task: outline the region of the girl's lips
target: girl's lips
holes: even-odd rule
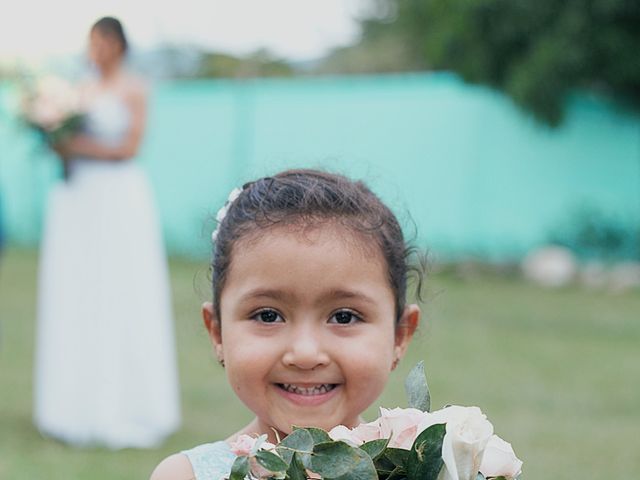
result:
[[[278,393],[291,402],[301,406],[314,406],[319,405],[333,398],[338,392],[341,387],[341,384],[307,384],[309,385],[276,383],[275,386]]]

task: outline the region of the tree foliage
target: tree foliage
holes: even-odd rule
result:
[[[400,38],[409,51],[405,56],[414,63],[403,69],[419,68],[444,69],[455,71],[467,81],[489,85],[505,92],[518,104],[546,123],[556,125],[562,121],[567,97],[573,91],[582,89],[593,90],[619,98],[636,109],[640,109],[640,2],[636,0],[373,0],[373,8],[362,21],[362,45],[379,43],[383,37]]]
[[[199,67],[194,76],[201,77],[251,78],[254,77],[284,77],[291,76],[295,73],[293,67],[285,61],[274,57],[268,52],[264,50],[259,50],[250,55],[243,57],[238,57],[222,53],[208,52],[202,54]]]
[[[191,45],[164,45],[159,48],[147,51],[139,52],[129,60],[136,70],[151,78],[169,78],[173,79],[196,78],[230,78],[281,77],[292,76],[295,72],[294,67],[284,60],[278,58],[263,49],[243,56],[237,56],[221,52],[207,50]]]

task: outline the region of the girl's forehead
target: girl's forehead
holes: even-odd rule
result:
[[[225,290],[232,288],[250,288],[262,285],[273,285],[286,289],[295,290],[302,286],[313,291],[357,285],[364,289],[389,290],[387,270],[383,256],[373,241],[343,226],[337,225],[326,225],[320,228],[298,228],[278,227],[258,232],[237,241],[232,253]]]
[[[301,222],[274,225],[266,228],[256,228],[237,240],[237,244],[241,249],[245,248],[250,249],[260,244],[276,247],[284,243],[297,243],[309,246],[318,246],[328,249],[338,248],[347,250],[356,255],[362,255],[366,259],[370,259],[373,255],[382,257],[382,253],[373,235],[362,232],[333,220]]]

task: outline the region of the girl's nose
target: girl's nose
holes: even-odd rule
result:
[[[306,370],[310,370],[320,366],[324,366],[330,364],[330,356],[323,341],[321,333],[309,328],[296,328],[291,338],[282,359],[283,363],[287,366]]]

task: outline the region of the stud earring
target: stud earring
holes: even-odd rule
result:
[[[224,368],[225,368],[225,362],[223,358],[219,358],[218,361],[220,365]]]
[[[399,363],[400,360],[397,356],[393,361],[391,366],[391,370],[395,370],[397,367]]]

